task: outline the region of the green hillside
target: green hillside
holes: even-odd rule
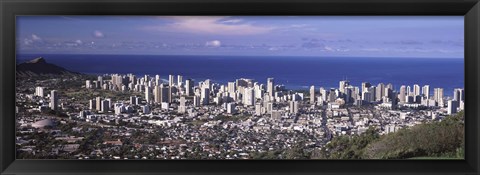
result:
[[[439,159],[464,158],[464,113],[460,112],[455,115],[446,117],[440,122],[435,122],[417,125],[413,127],[400,130],[396,132],[381,136],[372,128],[369,129],[361,135],[357,136],[340,136],[335,138],[321,150],[314,151],[311,158],[318,159],[405,159],[409,158],[422,159]]]

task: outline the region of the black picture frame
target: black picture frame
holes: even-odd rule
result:
[[[472,174],[479,174],[480,170],[479,119],[479,87],[480,73],[479,69],[480,47],[480,5],[477,0],[295,0],[205,0],[201,1],[189,0],[73,0],[0,0],[1,26],[0,36],[2,40],[0,50],[1,57],[0,62],[0,174],[7,174]],[[15,44],[15,19],[16,15],[461,15],[465,16],[465,84],[466,98],[465,114],[466,131],[465,160],[275,160],[120,160],[15,160]]]

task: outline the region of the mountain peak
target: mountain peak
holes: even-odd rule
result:
[[[46,63],[46,60],[42,57],[38,57],[40,58],[36,58],[27,62],[28,63]]]

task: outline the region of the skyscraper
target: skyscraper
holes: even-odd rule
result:
[[[185,91],[187,96],[192,96],[193,94],[193,84],[194,84],[193,80],[189,79],[187,79],[185,85],[186,91]]]
[[[44,97],[45,93],[44,95],[44,87],[36,87],[35,91],[35,95],[40,97]]]
[[[310,104],[315,104],[315,86],[312,85],[310,88]]]
[[[367,91],[367,89],[372,85],[368,82],[362,82],[362,92]]]
[[[343,80],[339,82],[339,88],[340,92],[345,93],[345,89],[348,85],[349,87],[349,81],[345,80]]]
[[[174,75],[169,75],[169,86],[173,86],[175,83],[175,79]]]
[[[443,104],[443,88],[434,88],[434,99],[438,104],[439,106],[443,106],[444,102]]]
[[[459,88],[455,88],[454,91],[453,99],[458,102],[463,101],[464,101],[464,89]]]
[[[178,112],[181,113],[185,113],[186,111],[186,104],[185,106],[186,102],[184,101],[186,101],[184,96],[181,96],[180,99],[180,104],[178,108]]]
[[[253,88],[250,87],[245,89],[245,92],[243,96],[243,104],[246,106],[250,106],[254,105],[255,100],[254,93],[254,88]]]
[[[210,89],[208,87],[204,86],[201,89],[201,104],[204,105],[208,105],[210,100],[209,99],[210,93]]]
[[[51,92],[50,101],[50,108],[53,110],[57,110],[58,104],[58,92],[56,90],[52,90]]]
[[[183,85],[183,76],[181,75],[177,75],[177,84],[180,88],[181,85]]]
[[[161,94],[162,96],[161,91],[161,90],[160,86],[156,85],[153,90],[154,98],[155,103],[159,103],[163,102],[161,100]]]
[[[102,102],[101,97],[96,97],[96,109],[97,111],[101,111],[101,104]]]
[[[290,101],[289,107],[290,113],[295,114],[299,113],[298,112],[298,110],[299,106],[297,101]]]
[[[236,109],[236,104],[234,103],[228,103],[226,104],[227,112],[228,114],[232,114],[236,112],[235,107]]]
[[[413,96],[417,96],[421,95],[420,92],[420,86],[418,84],[414,84],[413,87]]]
[[[227,89],[228,87],[228,92],[231,93],[235,93],[236,91],[236,86],[235,82],[228,82]]]
[[[381,101],[383,97],[384,95],[385,97],[385,85],[383,83],[379,83],[376,88],[375,97],[377,98],[374,100],[379,101]]]
[[[270,97],[273,97],[274,95],[274,78],[268,78],[267,81],[267,91]]]
[[[151,90],[149,89],[152,89],[148,86],[145,86],[145,99],[147,103],[150,103],[152,99],[151,94]]]
[[[430,86],[428,85],[424,85],[422,88],[422,92],[423,96],[427,99],[430,99]]]
[[[400,88],[400,92],[398,96],[399,100],[399,102],[403,104],[404,102],[405,104],[406,99],[406,95],[407,91],[406,93],[407,90],[405,85],[402,85]]]

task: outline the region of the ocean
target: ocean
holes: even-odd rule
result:
[[[141,76],[147,74],[152,76],[159,75],[163,79],[168,79],[169,74],[184,76],[184,80],[191,78],[196,82],[210,79],[215,82],[224,83],[240,78],[249,78],[265,84],[268,77],[273,77],[276,84],[283,84],[289,89],[307,89],[311,86],[330,88],[338,88],[340,80],[348,79],[353,86],[361,86],[361,82],[369,82],[373,85],[380,83],[392,83],[397,91],[401,85],[411,85],[418,84],[422,86],[428,84],[431,89],[439,87],[444,88],[445,96],[452,96],[454,88],[464,88],[464,60],[460,58],[379,58],[357,57],[328,57],[244,56],[177,56],[155,55],[97,55],[25,54],[17,56],[17,64],[39,57],[44,57],[48,63],[52,63],[72,71],[88,74],[98,74],[113,73],[126,74],[131,73]]]

